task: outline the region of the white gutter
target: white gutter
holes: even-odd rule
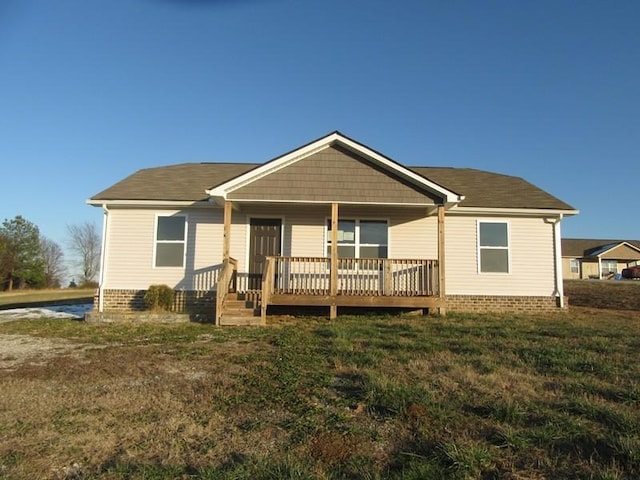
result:
[[[562,261],[561,238],[561,222],[564,214],[560,213],[557,218],[545,218],[544,221],[553,225],[554,255],[554,290],[553,294],[559,299],[559,307],[564,309],[564,295],[563,282]]]
[[[208,207],[212,205],[207,200],[199,201],[176,201],[148,200],[92,200],[90,199],[85,202],[92,206],[107,206],[112,205],[122,207]]]
[[[487,215],[511,215],[534,216],[542,216],[557,215],[561,218],[565,216],[575,215],[579,214],[579,210],[543,209],[537,208],[508,208],[486,207],[472,207],[458,206],[451,209],[447,214],[456,214],[460,215],[465,214],[469,214],[478,215],[482,214]]]
[[[103,291],[103,287],[106,276],[106,272],[105,261],[106,256],[108,224],[109,213],[107,205],[103,204],[102,206],[103,210],[103,222],[102,245],[100,257],[100,271],[98,292],[99,298],[98,306],[98,310],[101,314],[104,310]]]
[[[560,308],[564,308],[564,295],[563,282],[562,261],[561,238],[561,223],[563,216],[561,213],[554,224],[555,258],[555,263],[556,291],[559,298],[559,304]]]

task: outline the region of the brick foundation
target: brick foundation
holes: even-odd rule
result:
[[[188,314],[197,319],[202,321],[213,320],[215,311],[216,295],[215,291],[192,291],[178,290],[174,292],[174,300],[171,312],[181,314]],[[122,289],[105,289],[103,292],[103,312],[141,312],[146,311],[146,306],[144,301],[144,297],[146,290]],[[98,312],[99,299],[98,294],[94,298],[94,310]]]
[[[560,310],[558,298],[553,296],[500,296],[478,295],[447,295],[446,311],[455,312],[473,312],[482,313],[499,312],[504,313],[555,312]],[[215,291],[186,291],[175,291],[174,302],[171,312],[178,314],[188,314],[194,321],[212,321],[215,313],[216,295]],[[129,313],[146,311],[144,300],[145,290],[121,289],[103,290],[103,311],[110,313]],[[98,311],[98,297],[97,294],[94,298],[94,312]],[[568,300],[565,296],[565,309],[568,304]]]
[[[516,313],[549,312],[554,312],[560,310],[558,297],[552,296],[493,296],[471,295],[447,295],[447,311],[458,312],[474,312],[483,313],[498,312],[505,313],[512,312]],[[567,297],[565,297],[564,308],[568,305]]]

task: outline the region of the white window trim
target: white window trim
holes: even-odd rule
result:
[[[579,274],[580,272],[580,263],[578,259],[573,258],[571,259],[570,260],[570,273]],[[574,268],[575,266],[575,270],[574,272]]]
[[[511,238],[511,233],[510,222],[507,220],[486,218],[486,219],[477,219],[476,232],[477,262],[477,271],[479,275],[497,275],[499,276],[510,275],[512,271],[511,263],[512,259],[512,251],[511,247],[512,243]],[[501,223],[506,225],[507,229],[507,247],[481,246],[480,243],[480,225],[484,223]],[[484,249],[507,250],[507,272],[483,272],[481,268],[481,251]]]
[[[388,218],[372,217],[367,217],[347,216],[345,217],[339,217],[338,220],[348,221],[351,220],[355,221],[355,232],[356,242],[353,244],[355,248],[355,258],[360,259],[360,247],[385,246],[387,250],[387,254],[386,258],[390,258],[390,221]],[[360,221],[368,221],[385,222],[387,227],[387,244],[368,244],[366,243],[362,244],[359,242],[360,238]],[[323,248],[324,256],[328,256],[326,254],[328,247],[330,247],[329,229],[328,224],[331,220],[331,217],[326,217],[324,223],[324,243]],[[339,241],[337,245],[341,245]]]
[[[156,213],[154,221],[153,242],[152,265],[152,269],[184,269],[186,265],[187,248],[187,244],[189,223],[187,214],[166,214]],[[159,242],[157,239],[158,229],[158,219],[162,217],[179,217],[184,218],[185,224],[183,240],[167,241],[159,241],[162,243],[183,243],[184,247],[183,252],[182,266],[157,266],[156,263],[157,245]]]

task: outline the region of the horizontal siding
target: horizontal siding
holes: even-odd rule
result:
[[[549,296],[554,293],[554,283],[553,226],[538,218],[508,218],[510,238],[510,256],[511,270],[509,274],[479,274],[477,254],[477,218],[449,215],[446,219],[445,227],[446,255],[446,293],[460,295],[518,295]],[[495,218],[483,218],[482,220],[495,220]]]
[[[580,273],[575,273],[571,272],[571,262],[572,258],[567,257],[563,257],[565,258],[562,258],[562,264],[563,278],[568,279],[579,279],[580,277]]]
[[[117,209],[113,208],[109,210],[107,252],[104,287],[122,289],[145,289],[152,284],[162,283],[178,289],[208,289],[215,280],[221,262],[222,246],[222,213],[220,209],[155,210],[151,209]],[[167,215],[182,214],[187,216],[187,256],[184,268],[155,268],[153,254],[154,250],[155,218],[157,214]]]
[[[165,211],[150,209],[113,209],[109,211],[107,254],[104,287],[116,289],[145,289],[153,283],[165,283],[174,288],[189,290],[206,290],[215,285],[222,260],[222,210],[218,208]],[[553,226],[540,219],[524,218],[509,218],[511,266],[510,274],[477,274],[477,218],[447,214],[445,221],[446,255],[446,290],[449,295],[522,295],[543,296],[552,295],[554,290]],[[281,218],[283,222],[283,254],[289,256],[325,256],[325,222],[330,216],[330,205],[253,205],[232,212],[231,255],[239,261],[239,272],[247,272],[249,220],[252,216]],[[344,205],[340,207],[340,217],[382,219],[389,220],[389,258],[437,258],[437,220],[435,216],[424,218],[425,209],[377,208]],[[188,218],[187,262],[185,268],[153,268],[153,253],[155,217],[157,213],[168,214],[177,213],[186,214]]]
[[[390,217],[389,250],[389,257],[402,259],[406,258],[437,259],[438,253],[437,222],[437,217],[424,217],[425,211],[418,211],[413,213],[409,212],[396,213]]]

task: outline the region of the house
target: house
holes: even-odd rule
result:
[[[585,279],[590,278],[595,279],[610,278],[621,272],[625,268],[640,264],[640,241],[636,240],[584,239],[567,238],[562,240],[562,261],[563,279]]]
[[[310,306],[326,308],[333,319],[341,307],[396,307],[440,311],[502,311],[547,310],[564,307],[560,246],[562,218],[578,213],[573,207],[520,178],[467,168],[407,167],[337,131],[262,164],[190,163],[141,170],[90,198],[87,203],[104,209],[104,227],[100,282],[95,308],[100,312],[144,309],[142,297],[150,284],[166,284],[175,289],[176,311],[209,312],[219,325],[264,322],[271,306]]]

